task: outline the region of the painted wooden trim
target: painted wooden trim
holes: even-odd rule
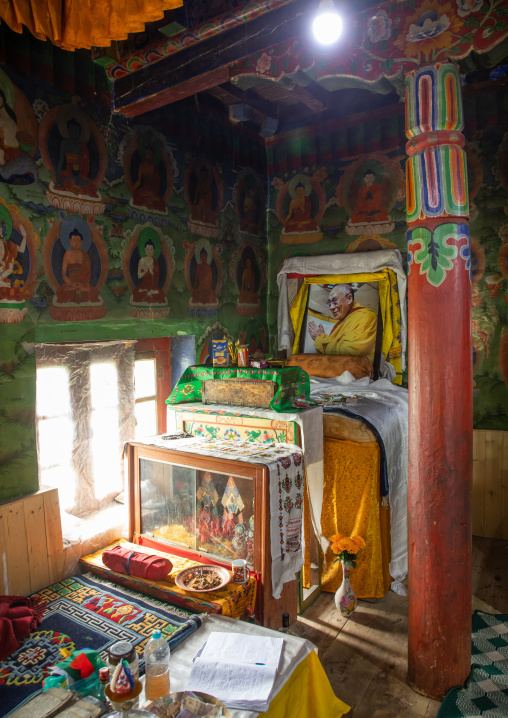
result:
[[[472,529],[473,535],[482,537],[508,540],[508,431],[474,430],[473,435],[473,498]]]

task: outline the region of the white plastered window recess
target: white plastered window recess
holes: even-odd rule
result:
[[[124,491],[123,448],[126,441],[133,438],[135,430],[134,397],[134,343],[129,341],[65,344],[36,344],[37,397],[36,401],[39,483],[58,488],[64,539],[66,544],[90,542],[92,551],[96,541],[104,540],[105,534],[123,533],[126,520],[125,507],[114,500]]]

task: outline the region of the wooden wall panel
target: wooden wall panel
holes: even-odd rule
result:
[[[27,595],[61,579],[63,575],[63,547],[58,494],[57,489],[43,489],[14,501],[0,503],[0,595]]]
[[[508,432],[484,430],[475,430],[473,434],[473,535],[508,540]]]

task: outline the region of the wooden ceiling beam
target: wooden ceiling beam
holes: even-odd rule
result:
[[[265,116],[277,118],[278,114],[278,109],[277,105],[264,98],[252,89],[244,90],[232,83],[228,82],[220,87],[232,98],[233,102],[227,104],[233,104],[237,102],[241,102],[249,105]]]
[[[127,75],[120,77],[113,82],[113,111],[131,116],[136,116],[189,95],[229,81],[229,68],[237,61],[262,51],[276,42],[282,42],[292,38],[307,37],[311,18],[316,10],[316,0],[296,0],[239,26],[234,26],[221,34],[201,41]],[[308,86],[297,91],[312,110],[324,102]],[[356,0],[354,9],[355,13],[375,4],[378,0]],[[211,81],[214,72],[220,77],[215,83]]]

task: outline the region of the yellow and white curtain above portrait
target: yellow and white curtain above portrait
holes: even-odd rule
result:
[[[93,46],[102,47],[109,46],[112,42],[126,39],[128,34],[143,31],[146,23],[161,19],[165,11],[183,6],[183,0],[103,0],[99,2],[93,0],[0,0],[0,17],[12,30],[21,33],[24,25],[38,39],[49,40],[55,45],[67,50],[82,48],[89,49]]]
[[[396,273],[389,269],[384,269],[377,272],[366,273],[321,275],[304,277],[303,282],[289,310],[294,331],[293,354],[300,351],[301,337],[308,305],[309,289],[312,284],[329,285],[372,282],[378,283],[380,308],[383,328],[381,351],[387,361],[395,368],[396,376],[392,383],[401,385],[402,380],[401,312]]]

